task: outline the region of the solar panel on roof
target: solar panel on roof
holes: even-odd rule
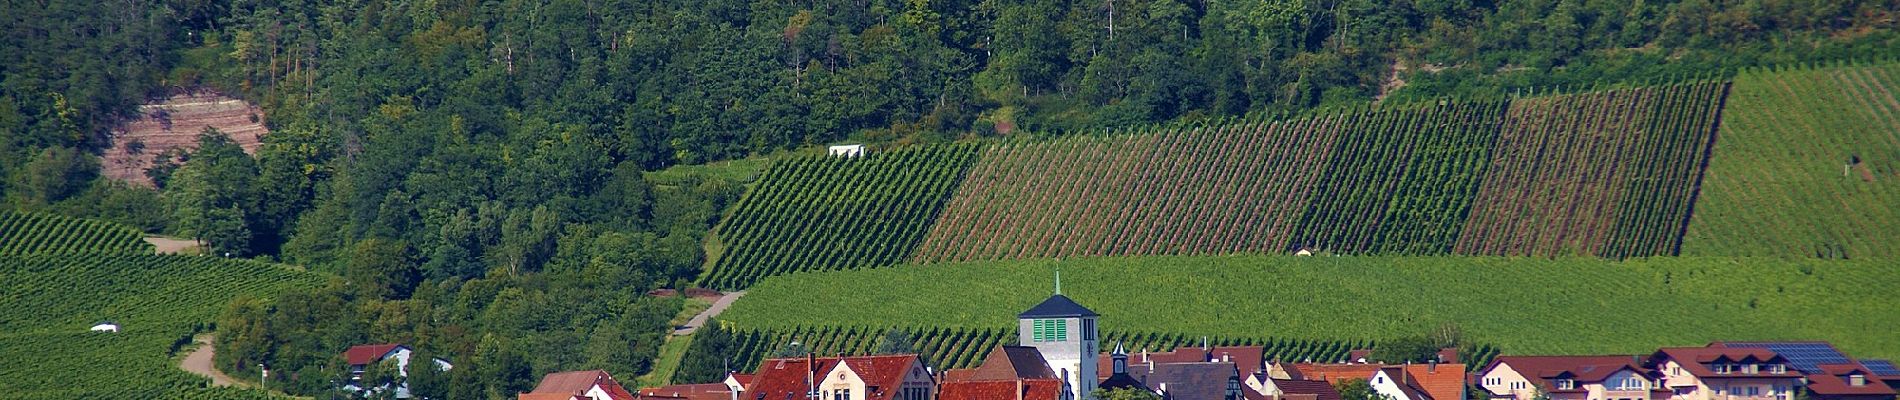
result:
[[[1728,347],[1757,348],[1764,348],[1774,352],[1789,360],[1792,367],[1805,373],[1821,373],[1818,365],[1852,363],[1852,360],[1827,343],[1805,342],[1754,342],[1752,343],[1727,343]]]
[[[1900,367],[1896,367],[1893,361],[1878,359],[1861,359],[1861,363],[1869,369],[1874,374],[1882,376],[1900,376]]]

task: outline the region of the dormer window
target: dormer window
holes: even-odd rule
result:
[[[1575,381],[1571,379],[1556,379],[1555,382],[1558,390],[1570,390],[1575,389]]]
[[[1748,374],[1754,374],[1759,373],[1759,364],[1743,364],[1743,373]]]
[[[1726,364],[1717,363],[1715,364],[1711,364],[1711,369],[1714,373],[1719,374],[1728,374],[1732,372],[1732,365]]]
[[[1777,374],[1787,373],[1787,368],[1785,364],[1771,364],[1769,367],[1770,372]]]
[[[1865,375],[1856,373],[1849,376],[1848,380],[1850,385],[1857,387],[1866,385],[1866,379]]]

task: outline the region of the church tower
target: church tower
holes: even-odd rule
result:
[[[1058,273],[1055,294],[1029,310],[1019,314],[1019,344],[1036,348],[1043,355],[1051,370],[1056,372],[1073,390],[1073,399],[1086,399],[1096,389],[1097,365],[1099,354],[1097,323],[1098,314],[1078,304],[1061,293]]]

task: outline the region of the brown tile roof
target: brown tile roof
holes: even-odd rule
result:
[[[1808,389],[1818,395],[1827,396],[1843,396],[1882,395],[1890,397],[1896,395],[1896,390],[1881,380],[1865,367],[1855,364],[1824,364],[1819,366],[1824,373],[1806,375],[1809,381]],[[1857,373],[1863,375],[1865,381],[1862,386],[1853,386],[1849,380],[1849,376]]]
[[[1023,346],[999,346],[990,352],[981,365],[976,368],[972,374],[963,380],[992,381],[1023,379],[1057,379],[1056,373],[1049,368],[1046,360],[1036,348]]]
[[[353,366],[370,364],[382,360],[383,357],[400,347],[407,347],[400,344],[374,344],[372,345],[361,345],[353,346],[346,350],[344,355],[348,364]]]
[[[1169,352],[1145,352],[1129,354],[1128,362],[1131,369],[1151,362],[1158,364],[1202,362],[1227,360],[1240,368],[1244,377],[1262,369],[1264,348],[1259,346],[1222,346],[1212,347],[1207,350],[1197,347],[1183,346]],[[1104,353],[1098,357],[1098,379],[1105,379],[1112,374],[1112,354]]]
[[[579,396],[572,394],[550,393],[519,393],[517,400],[576,400]]]
[[[1645,365],[1652,368],[1659,368],[1664,364],[1664,360],[1676,360],[1684,371],[1699,378],[1720,377],[1798,377],[1802,374],[1793,368],[1788,368],[1786,372],[1777,374],[1764,369],[1754,374],[1745,374],[1738,372],[1717,375],[1708,365],[1719,361],[1743,363],[1787,363],[1786,359],[1765,348],[1751,348],[1710,346],[1712,347],[1690,347],[1662,348],[1652,355]]]
[[[1289,373],[1296,371],[1307,380],[1321,380],[1334,384],[1346,379],[1370,380],[1375,373],[1384,365],[1380,364],[1321,364],[1302,363],[1289,365]]]
[[[1552,390],[1556,387],[1554,379],[1572,379],[1580,383],[1595,383],[1602,382],[1617,371],[1630,370],[1651,379],[1655,378],[1654,371],[1642,364],[1639,356],[1629,355],[1604,355],[1600,356],[1501,356],[1496,358],[1481,371],[1480,376],[1501,365],[1508,365],[1512,369],[1546,390]]]
[[[937,400],[1014,400],[1019,398],[1025,400],[1059,400],[1062,381],[1054,379],[1025,379],[1023,380],[946,382],[940,386]]]
[[[606,372],[602,370],[588,370],[586,371],[571,371],[546,374],[530,394],[557,394],[578,395],[583,394],[598,384],[613,400],[629,400],[635,397]]]
[[[1283,392],[1283,397],[1291,398],[1295,396],[1312,396],[1312,400],[1341,400],[1341,396],[1330,382],[1314,380],[1288,379],[1273,379],[1273,384]]]

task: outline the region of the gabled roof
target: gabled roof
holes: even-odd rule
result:
[[[1685,372],[1700,378],[1719,377],[1798,377],[1802,375],[1798,369],[1790,368],[1783,373],[1773,373],[1765,368],[1754,374],[1745,374],[1738,372],[1723,374],[1717,374],[1709,368],[1710,364],[1718,362],[1753,363],[1787,363],[1786,359],[1765,348],[1752,348],[1726,347],[1719,344],[1708,347],[1683,347],[1659,349],[1645,365],[1651,368],[1660,368],[1665,360],[1675,360]]]
[[[1057,379],[1056,374],[1049,368],[1046,360],[1037,348],[1022,346],[999,346],[990,352],[981,365],[975,369],[973,373],[963,378],[964,380],[985,381],[1027,379]]]
[[[1486,373],[1500,365],[1508,365],[1526,378],[1546,380],[1559,378],[1572,379],[1582,383],[1602,382],[1617,371],[1628,370],[1647,375],[1652,371],[1642,364],[1639,356],[1629,355],[1603,355],[1601,356],[1501,356],[1496,358],[1482,370],[1481,374]]]
[[[1808,374],[1809,383],[1808,388],[1816,394],[1827,396],[1860,395],[1879,395],[1892,396],[1896,394],[1896,390],[1882,381],[1870,370],[1857,364],[1824,364],[1816,366],[1825,373]],[[1853,386],[1847,377],[1855,374],[1862,374],[1865,383],[1861,386]]]
[[[554,394],[577,395],[584,394],[598,384],[613,400],[630,400],[635,397],[606,372],[602,370],[587,370],[550,373],[546,375],[529,394]]]
[[[1305,395],[1310,395],[1316,400],[1341,400],[1341,397],[1333,385],[1325,381],[1292,379],[1272,379],[1275,386],[1283,393],[1283,397],[1291,397]]]
[[[945,382],[940,387],[937,400],[1015,400],[1019,394],[1023,400],[1058,400],[1061,390],[1061,381],[1054,379],[1029,379],[1025,380]]]
[[[1148,368],[1130,368],[1129,374],[1156,391],[1165,389],[1168,398],[1177,399],[1224,399],[1229,379],[1237,376],[1237,371],[1233,363],[1213,362],[1156,364],[1151,372]]]
[[[1382,368],[1378,371],[1388,379],[1392,380],[1395,385],[1406,398],[1402,400],[1434,400],[1437,398],[1426,392],[1418,384],[1418,379],[1411,376],[1403,366],[1387,366]],[[1452,400],[1461,400],[1453,398]]]
[[[1466,366],[1462,364],[1410,364],[1403,367],[1410,374],[1411,384],[1435,399],[1449,399],[1458,400],[1463,399],[1467,384]]]
[[[1212,347],[1205,350],[1197,346],[1180,346],[1169,352],[1142,352],[1129,355],[1128,361],[1131,369],[1150,363],[1161,364],[1218,361],[1231,362],[1239,368],[1243,376],[1251,375],[1260,370],[1263,365],[1264,346],[1224,346]],[[1105,379],[1112,374],[1112,354],[1098,355],[1098,379]]]
[[[1321,364],[1301,363],[1289,365],[1289,373],[1296,372],[1307,379],[1314,380],[1320,380],[1335,384],[1347,379],[1370,380],[1375,373],[1384,365],[1380,364]]]
[[[372,345],[359,345],[350,347],[344,354],[347,364],[353,366],[366,365],[380,361],[399,348],[408,348],[400,344],[374,344]]]
[[[1019,315],[1019,319],[1042,318],[1094,317],[1099,315],[1065,296],[1060,294],[1056,294],[1037,305]]]
[[[917,363],[917,356],[913,354],[901,355],[845,357],[824,357],[769,359],[762,363],[748,388],[748,396],[776,399],[784,398],[789,395],[800,399],[815,384],[820,383],[842,363],[864,380],[866,385],[878,387],[878,391],[866,394],[868,399],[888,399],[897,393],[905,377]]]

